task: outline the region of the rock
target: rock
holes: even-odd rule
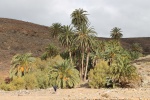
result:
[[[106,93],[105,93],[101,95],[102,97],[109,98],[109,95]]]

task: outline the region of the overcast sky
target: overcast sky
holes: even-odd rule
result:
[[[110,32],[113,27],[118,27],[122,29],[123,37],[150,37],[150,0],[0,0],[0,17],[16,19],[31,22],[47,26],[51,26],[52,23],[60,22],[63,25],[67,25],[71,24],[71,20],[70,15],[75,9],[82,8],[88,12],[88,17],[91,24],[100,37],[110,37]]]

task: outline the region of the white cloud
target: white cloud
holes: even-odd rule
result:
[[[91,26],[93,26],[98,34],[98,36],[107,37],[111,36],[110,35],[110,30],[114,27],[118,27],[122,29],[124,37],[150,37],[150,32],[149,28],[150,24],[150,5],[149,7],[150,1],[148,0],[62,0],[12,0],[0,0],[0,17],[12,18],[15,19],[27,21],[43,25],[50,26],[52,23],[59,22],[66,25],[71,23],[70,15],[75,9],[82,8],[85,10],[87,10],[90,15],[88,15],[89,19],[91,23]]]

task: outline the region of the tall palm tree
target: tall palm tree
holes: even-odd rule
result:
[[[87,15],[89,14],[85,14],[88,12],[84,10],[79,8],[80,9],[74,9],[76,10],[72,12],[74,13],[71,14],[72,21],[71,22],[74,26],[75,28],[76,26],[77,30],[81,30],[80,29],[82,25],[87,25],[88,23],[88,19],[86,15]]]
[[[73,29],[74,28],[69,25],[65,26],[63,26],[63,33],[59,35],[59,40],[65,48],[66,46],[69,53],[69,56],[72,64],[72,58],[71,51],[71,47],[73,44],[74,37],[73,36],[74,34],[72,33],[74,33]]]
[[[93,28],[83,25],[82,24],[81,30],[77,31],[76,36],[75,43],[76,41],[78,49],[81,51],[81,60],[82,58],[81,62],[82,66],[81,64],[80,76],[81,80],[84,72],[84,81],[86,78],[88,65],[89,59],[89,54],[92,48],[92,46],[94,42],[93,41],[93,37],[94,37],[96,33]],[[87,53],[86,62],[85,72],[84,69],[84,63],[85,53]]]
[[[59,34],[62,32],[62,25],[59,23],[53,23],[51,27],[50,28],[52,33],[51,33],[53,38],[56,38],[58,35]]]
[[[122,28],[114,27],[111,31],[111,38],[112,38],[118,41],[123,35],[121,32],[122,32],[121,29]]]
[[[31,53],[27,53],[25,54],[18,54],[13,57],[11,61],[11,62],[10,77],[13,78],[14,76],[18,76],[19,77],[23,76],[31,70],[31,65],[29,65],[35,61],[35,58],[31,56],[33,55]]]

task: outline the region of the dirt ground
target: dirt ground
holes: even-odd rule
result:
[[[90,99],[94,100],[95,99],[110,99],[117,100],[115,99],[130,100],[150,100],[150,88],[145,88],[129,89],[125,88],[127,89],[116,88],[118,89],[96,89],[84,88],[66,89],[58,89],[56,93],[54,91],[52,88],[48,88],[50,89],[42,90],[25,90],[19,91],[7,92],[1,91],[0,94],[0,99],[3,100],[73,100],[81,99],[83,100]]]

